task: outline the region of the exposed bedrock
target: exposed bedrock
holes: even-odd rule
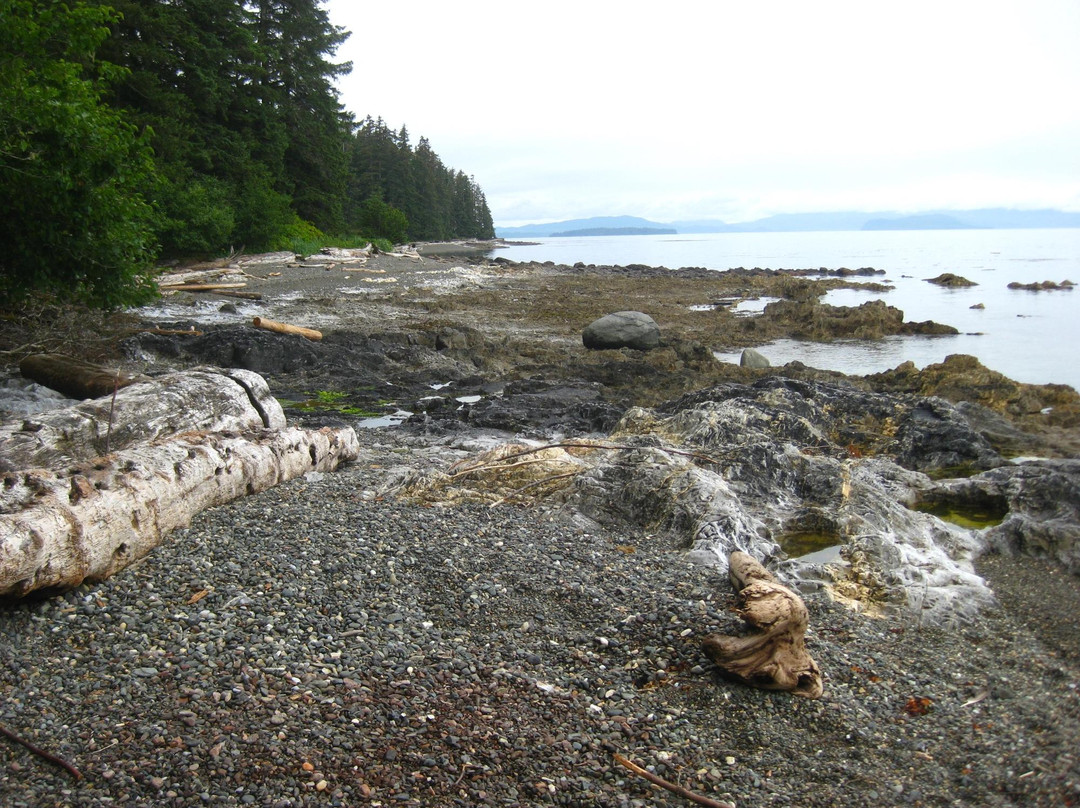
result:
[[[1074,467],[1069,463],[1051,464],[1059,477],[1006,463],[952,405],[939,399],[871,393],[837,385],[772,377],[750,384],[728,383],[691,394],[654,409],[630,407],[606,437],[571,440],[546,448],[515,443],[485,448],[447,471],[408,475],[395,481],[390,490],[430,502],[528,502],[614,527],[667,535],[695,561],[724,569],[731,552],[746,551],[800,590],[826,587],[835,598],[867,612],[904,614],[918,623],[948,625],[966,621],[995,599],[985,582],[974,571],[972,561],[997,542],[1027,551],[1040,546],[1075,547],[1076,505],[1055,504],[1056,499],[1076,500]],[[995,518],[974,530],[928,511],[948,500],[977,496],[989,502]],[[936,478],[956,468],[974,476],[964,480]],[[1004,514],[1001,527],[986,529]]]
[[[917,496],[920,505],[1000,516],[1000,524],[991,525],[984,531],[983,538],[991,549],[1007,554],[1026,554],[1053,560],[1075,574],[1080,574],[1080,459],[1038,459],[996,468],[969,478],[942,481]]]
[[[608,456],[578,478],[568,500],[577,509],[600,522],[621,521],[673,532],[698,560],[723,567],[731,551],[742,550],[808,585],[823,581],[836,596],[869,610],[912,612],[925,621],[942,624],[963,620],[993,601],[991,592],[970,565],[985,543],[976,533],[907,507],[915,492],[934,486],[922,471],[957,461],[990,467],[1002,461],[947,403],[864,393],[822,384],[769,379],[750,385],[726,385],[687,396],[658,411],[635,408],[627,412],[611,437],[620,444],[632,443],[639,448]],[[813,531],[843,548],[842,557],[824,566],[785,562],[784,537]],[[857,444],[873,448],[874,458],[855,448]]]

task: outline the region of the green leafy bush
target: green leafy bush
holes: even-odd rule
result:
[[[157,214],[143,196],[154,184],[154,168],[148,139],[102,101],[103,90],[123,72],[114,66],[93,60],[96,47],[104,40],[115,15],[107,6],[7,0],[0,16],[0,244],[0,299],[10,303],[38,289],[107,308],[146,301],[157,292],[149,277],[156,246],[153,232]]]
[[[408,232],[408,220],[404,213],[393,206],[383,201],[379,195],[374,194],[365,201],[360,210],[359,225],[362,232],[370,237],[387,239],[393,243],[401,243],[407,240]]]
[[[232,234],[235,228],[235,212],[230,200],[230,193],[226,184],[209,177],[189,177],[179,182],[162,180],[156,194],[162,214],[158,232],[163,255],[179,257],[204,257],[223,254],[229,250]]]
[[[328,242],[328,237],[313,224],[294,216],[294,221],[287,226],[275,240],[272,246],[273,251],[284,250],[291,251],[303,256],[311,255],[326,246]]]

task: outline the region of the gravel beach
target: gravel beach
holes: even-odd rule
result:
[[[722,679],[700,649],[706,634],[739,632],[732,586],[715,569],[692,564],[670,535],[635,529],[607,530],[565,512],[509,505],[444,507],[401,501],[386,492],[408,472],[444,469],[476,447],[475,432],[423,433],[423,428],[359,429],[360,458],[336,473],[309,475],[201,514],[140,562],[109,579],[56,597],[0,605],[0,728],[78,768],[81,780],[11,739],[0,738],[0,806],[392,806],[689,806],[689,800],[656,787],[616,762],[616,753],[709,800],[739,806],[1080,806],[1080,579],[1035,558],[984,556],[978,563],[999,604],[951,632],[908,618],[871,619],[832,602],[823,592],[805,595],[811,622],[806,644],[825,676],[819,701],[756,690]],[[718,310],[702,325],[701,301],[784,279],[689,274],[656,299],[667,333],[684,340],[631,361],[581,355],[580,326],[593,312],[623,308],[651,293],[650,272],[532,267],[527,278],[513,265],[376,257],[361,268],[244,264],[242,271],[260,303],[177,294],[165,299],[155,321],[168,327],[204,316],[238,330],[255,314],[325,328],[332,347],[359,345],[379,362],[369,398],[431,394],[431,381],[454,381],[453,396],[519,368],[529,378],[554,379],[568,366],[606,390],[619,381],[635,395],[676,395],[687,385],[748,371],[702,361],[688,339],[752,341],[755,324]],[[338,369],[313,375],[303,368],[273,377],[270,390],[331,391]],[[450,340],[482,329],[485,342],[425,350],[441,364],[409,365],[425,333]],[[27,338],[11,323],[9,345],[66,345],[63,333]],[[299,415],[307,425],[361,420],[331,408]],[[1045,441],[1067,457],[1075,452],[1075,430]],[[631,395],[621,388],[608,407]]]
[[[614,762],[616,752],[701,795],[740,806],[1066,806],[1080,803],[1080,591],[1076,579],[1029,560],[990,558],[984,564],[1002,605],[957,633],[858,615],[811,594],[809,647],[825,674],[825,695],[815,702],[719,680],[698,646],[707,632],[737,630],[730,585],[711,569],[691,565],[666,537],[585,532],[568,515],[505,507],[432,508],[393,501],[378,492],[401,466],[445,465],[454,455],[392,431],[364,430],[362,459],[337,474],[311,475],[203,514],[138,565],[113,578],[50,600],[7,606],[0,615],[0,724],[79,768],[81,781],[10,741],[0,742],[0,803],[12,806],[171,805],[481,805],[684,806],[688,800],[656,788]],[[1052,609],[1066,621],[1039,618],[1038,609]]]

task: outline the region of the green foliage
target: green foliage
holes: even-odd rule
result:
[[[179,257],[205,257],[226,252],[236,227],[236,213],[231,202],[231,193],[228,185],[220,180],[206,176],[199,178],[189,178],[184,181],[161,180],[155,191],[162,214],[159,224],[158,234],[164,255]]]
[[[359,223],[363,230],[369,202],[375,196],[405,214],[408,225],[407,238],[415,240],[438,240],[454,238],[494,238],[495,232],[491,214],[482,191],[471,177],[445,167],[425,138],[421,138],[415,150],[410,147],[405,127],[395,133],[381,120],[368,117],[357,130],[353,145],[346,214],[349,224]]]
[[[186,0],[179,2],[112,0],[121,15],[102,54],[129,69],[125,78],[115,86],[111,100],[152,133],[158,169],[171,180],[155,187],[155,201],[166,214],[160,237],[164,253],[179,256],[244,248],[250,251],[268,249],[285,237],[298,216],[325,232],[340,232],[352,122],[339,103],[333,80],[350,69],[349,64],[334,64],[329,59],[348,34],[330,24],[320,0],[237,2],[230,0]],[[204,197],[209,207],[198,206]]]
[[[107,307],[142,302],[154,293],[150,266],[159,255],[180,258],[219,255],[232,250],[292,249],[307,254],[331,242],[348,247],[348,240],[328,238],[327,233],[361,233],[383,249],[411,238],[432,239],[495,235],[484,198],[473,179],[445,167],[423,137],[414,151],[405,126],[396,132],[369,118],[358,129],[340,104],[334,81],[351,67],[331,60],[347,33],[331,24],[320,0],[111,0],[108,6],[79,0],[0,0],[0,240],[0,298],[10,301],[38,288]]]
[[[318,251],[329,243],[326,235],[311,223],[302,220],[294,214],[294,221],[283,230],[275,240],[271,247],[275,251],[282,250],[294,252],[303,256],[309,255]]]
[[[154,168],[147,140],[118,112],[103,104],[104,87],[124,74],[113,65],[94,60],[95,50],[108,34],[107,25],[116,18],[108,7],[86,3],[64,4],[31,0],[4,0],[0,16],[0,244],[0,297],[12,302],[35,290],[46,290],[61,297],[109,307],[144,301],[155,293],[148,277],[155,246],[153,232],[156,216],[143,194],[153,186]]]
[[[376,417],[382,413],[358,406],[350,405],[345,402],[350,394],[344,392],[319,390],[315,392],[313,398],[303,401],[278,400],[283,407],[307,411],[330,411],[346,415],[351,415],[363,417]]]
[[[364,234],[376,239],[385,239],[393,243],[403,243],[408,237],[408,220],[404,213],[393,206],[383,201],[379,194],[372,194],[363,204],[360,209],[358,220],[359,227]]]

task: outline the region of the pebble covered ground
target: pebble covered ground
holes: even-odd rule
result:
[[[616,763],[615,752],[696,793],[742,806],[1068,806],[1080,804],[1080,653],[1074,630],[1080,609],[1080,581],[1031,562],[990,558],[991,581],[1001,580],[1000,607],[959,631],[861,617],[817,594],[806,597],[812,621],[807,643],[826,676],[824,697],[813,702],[720,680],[698,647],[707,632],[737,630],[730,585],[711,569],[689,564],[667,536],[582,529],[564,516],[510,507],[425,508],[378,496],[379,483],[397,466],[432,460],[392,431],[366,431],[363,460],[335,474],[309,476],[202,514],[139,564],[108,580],[47,600],[0,609],[0,725],[78,767],[81,781],[15,743],[0,738],[0,806],[255,805],[259,806],[448,805],[687,806],[687,799],[659,789]],[[1032,614],[1071,610],[1071,625]]]

